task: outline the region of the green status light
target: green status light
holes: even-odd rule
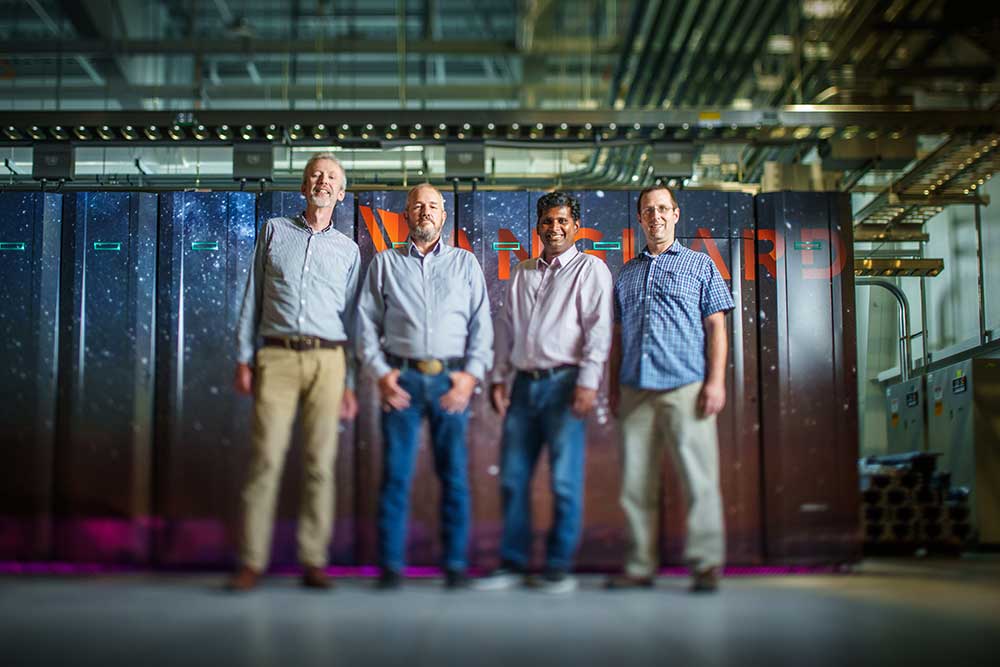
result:
[[[116,252],[121,250],[121,242],[94,242],[93,247],[94,251],[114,251]]]
[[[493,247],[494,251],[518,251],[522,248],[520,242],[515,241],[513,242],[493,242]]]
[[[23,242],[0,242],[0,251],[24,251],[26,248],[26,244]]]
[[[621,250],[621,241],[595,241],[593,244],[593,249],[598,251],[615,250]]]
[[[219,246],[217,241],[197,241],[191,243],[191,249],[194,251],[217,251]]]

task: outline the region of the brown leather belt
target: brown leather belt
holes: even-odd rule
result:
[[[390,365],[402,371],[409,369],[413,369],[425,375],[437,375],[447,370],[459,370],[465,367],[465,358],[437,359],[413,359],[395,356],[397,355],[387,354],[386,357]]]
[[[270,347],[280,347],[296,351],[300,351],[320,349],[333,349],[344,347],[346,343],[345,341],[334,341],[312,336],[302,336],[300,337],[264,337],[263,340],[264,345]]]

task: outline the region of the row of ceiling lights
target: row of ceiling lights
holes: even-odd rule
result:
[[[621,126],[613,122],[597,127],[588,122],[581,125],[560,124],[556,125],[511,123],[503,127],[491,122],[484,125],[463,124],[450,126],[444,123],[426,126],[418,122],[404,128],[395,123],[376,128],[375,124],[355,125],[346,124],[330,125],[319,123],[311,126],[295,123],[284,128],[276,124],[231,126],[227,124],[210,127],[203,124],[156,126],[123,125],[90,127],[85,125],[42,127],[34,124],[24,128],[8,125],[2,131],[9,141],[21,141],[29,138],[36,141],[73,139],[84,141],[99,139],[109,141],[161,140],[167,137],[176,141],[190,140],[249,141],[259,140],[276,141],[286,136],[291,141],[327,140],[331,138],[373,140],[416,139],[523,139],[590,140],[598,137],[603,140],[620,139],[684,139],[720,136],[725,139],[737,138],[743,130],[777,140],[827,139],[837,135],[838,129],[831,127],[804,127],[743,128],[733,125],[723,128],[713,126],[694,129],[687,123],[668,128],[666,124],[644,125],[637,123]],[[839,130],[841,137],[850,138],[858,135],[860,128],[851,126]],[[891,132],[889,136],[899,138],[900,132]]]

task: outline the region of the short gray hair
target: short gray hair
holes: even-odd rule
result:
[[[330,160],[335,164],[341,173],[342,179],[342,189],[346,190],[347,186],[347,180],[346,171],[341,163],[334,153],[326,151],[313,154],[309,159],[303,169],[302,184],[305,185],[307,181],[310,172],[315,163],[321,160]]]

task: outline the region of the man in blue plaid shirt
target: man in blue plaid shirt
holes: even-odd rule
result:
[[[653,586],[657,563],[659,487],[663,454],[669,450],[677,463],[685,488],[688,506],[685,557],[693,572],[692,591],[715,591],[724,557],[724,531],[719,479],[718,446],[716,416],[726,404],[725,375],[727,347],[726,313],[734,307],[731,293],[708,255],[685,248],[674,236],[680,211],[672,192],[665,185],[644,189],[638,200],[639,219],[648,243],[643,252],[623,266],[615,287],[615,326],[611,357],[611,406],[621,419],[623,438],[623,480],[621,502],[630,528],[631,546],[623,574],[609,578],[608,588],[646,588]]]

